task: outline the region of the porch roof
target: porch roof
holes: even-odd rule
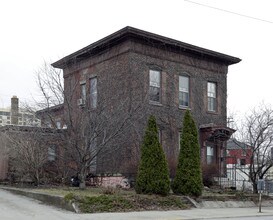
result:
[[[229,140],[231,136],[236,130],[233,129],[226,126],[220,125],[211,124],[207,124],[205,125],[201,125],[200,128],[200,132],[202,132],[206,133],[207,140],[210,141],[214,142],[215,141],[225,141]]]

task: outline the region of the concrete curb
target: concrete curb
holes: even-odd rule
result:
[[[79,211],[78,206],[74,203],[70,203],[64,200],[64,197],[55,195],[51,195],[43,193],[33,192],[28,191],[26,190],[22,190],[14,188],[4,187],[0,187],[2,189],[13,193],[16,194],[28,197],[42,202],[48,205],[54,206],[65,210],[74,212],[79,213]]]

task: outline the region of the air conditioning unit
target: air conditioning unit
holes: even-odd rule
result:
[[[80,106],[84,105],[84,100],[81,98],[77,100],[77,105]]]

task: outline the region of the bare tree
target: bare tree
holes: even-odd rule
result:
[[[40,184],[42,179],[45,175],[45,171],[49,164],[48,162],[55,162],[56,158],[56,150],[55,145],[53,145],[56,138],[56,134],[52,133],[52,129],[45,129],[34,127],[17,127],[9,126],[2,130],[1,133],[2,143],[6,143],[6,149],[8,149],[7,153],[9,158],[9,174],[11,178],[17,181],[29,181],[33,182],[37,185]]]
[[[123,157],[115,158],[114,152],[119,151],[119,155],[124,155],[127,149],[123,148],[125,141],[130,142],[139,137],[139,135],[134,135],[134,129],[133,122],[137,117],[141,117],[140,111],[141,105],[132,105],[133,99],[119,89],[126,87],[122,84],[127,81],[122,76],[116,75],[114,79],[106,75],[101,75],[99,79],[96,94],[87,93],[91,88],[85,87],[84,91],[81,91],[80,80],[73,76],[67,80],[64,89],[60,72],[49,65],[45,65],[37,74],[37,79],[38,85],[43,97],[37,106],[45,107],[41,112],[41,116],[46,118],[53,127],[57,128],[56,112],[52,111],[54,104],[63,105],[62,121],[63,127],[68,128],[63,130],[63,145],[67,161],[66,162],[77,174],[80,180],[80,187],[85,189],[85,179],[87,174],[95,172],[98,166],[104,171],[115,172],[112,168],[114,162],[121,163]],[[122,135],[131,130],[132,140],[125,140]],[[81,96],[81,103],[76,102]],[[83,79],[89,80],[88,77]],[[96,95],[97,91],[99,95]]]
[[[241,169],[249,178],[252,184],[254,193],[257,193],[257,183],[258,179],[262,179],[266,176],[267,172],[273,165],[273,159],[271,156],[271,150],[273,146],[273,109],[269,106],[262,104],[258,107],[253,109],[250,114],[246,115],[240,127],[236,133],[236,138],[250,147],[252,151],[247,151],[250,162],[249,169]]]

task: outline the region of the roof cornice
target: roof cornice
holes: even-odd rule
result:
[[[52,66],[54,67],[63,69],[64,68],[71,63],[77,62],[97,54],[106,49],[107,49],[124,41],[127,39],[140,39],[147,44],[158,45],[164,45],[164,48],[170,48],[176,51],[181,51],[184,53],[191,54],[202,58],[206,57],[210,59],[216,60],[227,65],[235,64],[241,61],[241,59],[221,53],[210,50],[189,44],[176,40],[166,37],[145,31],[128,26],[91,44],[53,63]]]

